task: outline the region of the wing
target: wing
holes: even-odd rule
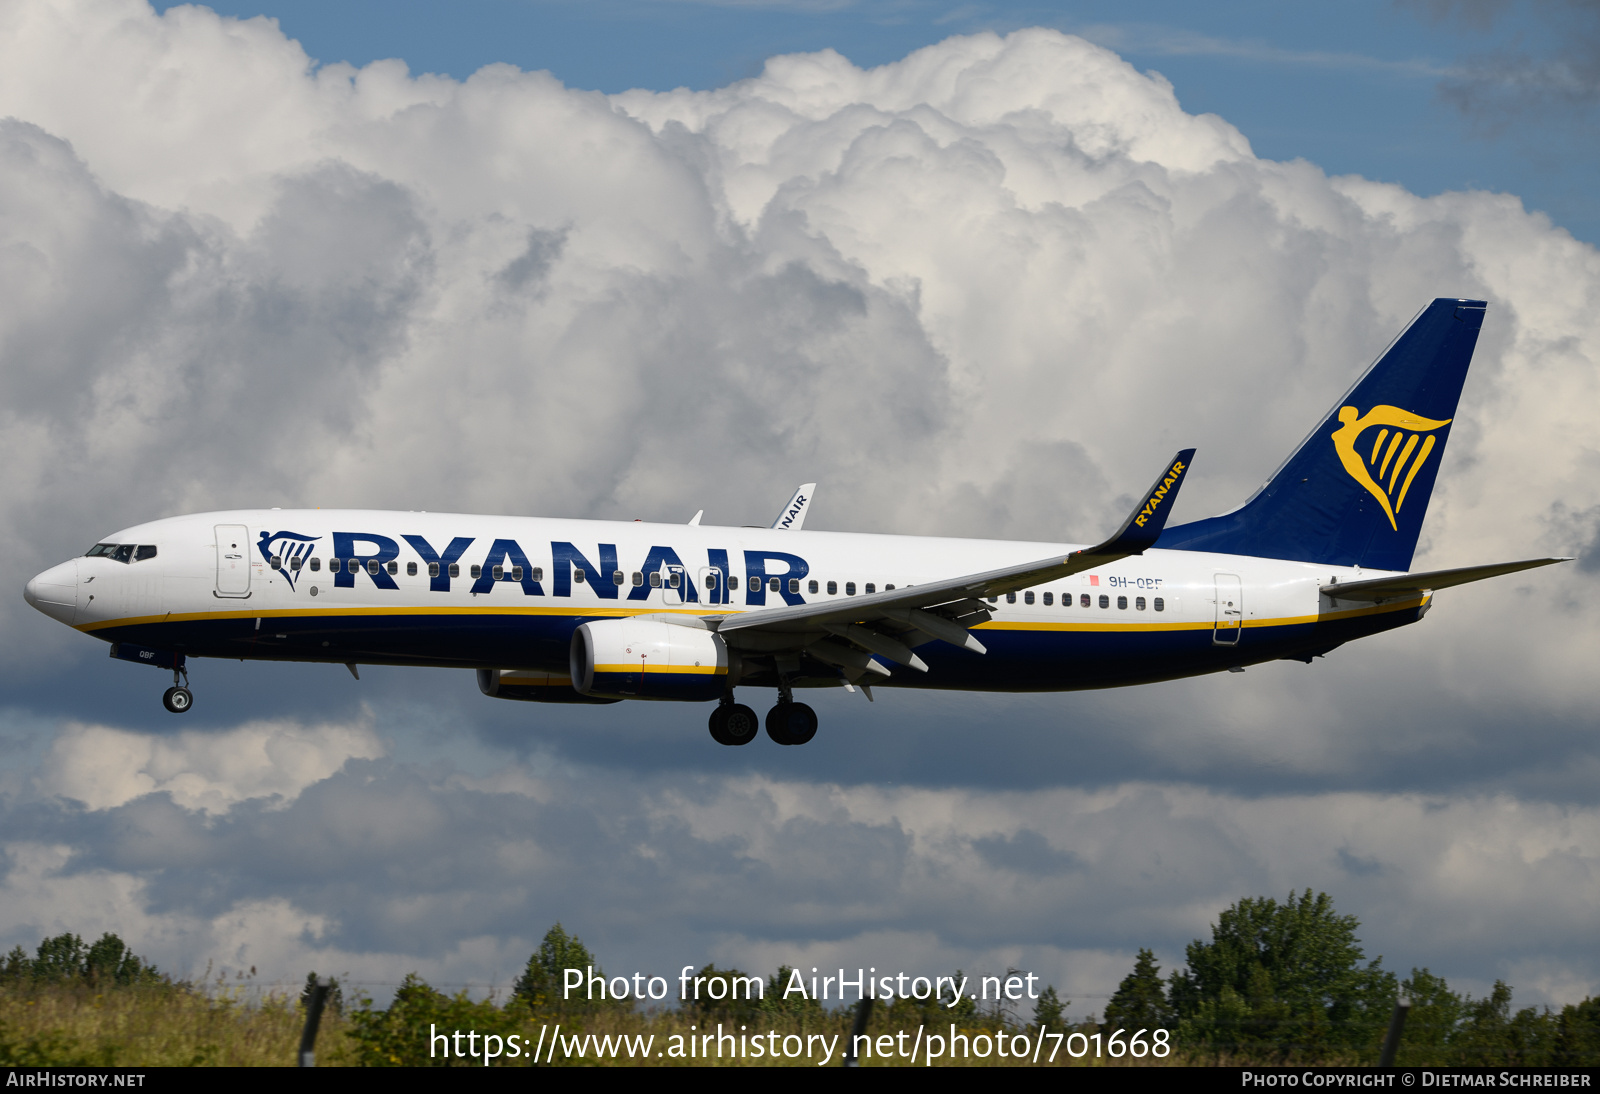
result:
[[[1544,558],[1538,559],[1425,572],[1351,582],[1323,585],[1320,592],[1335,599],[1376,602],[1393,599],[1413,597],[1440,589],[1469,583],[1493,577],[1571,560],[1567,558]]]
[[[1053,581],[1142,552],[1156,543],[1195,452],[1187,448],[1172,459],[1119,531],[1097,546],[1032,562],[863,596],[729,615],[714,624],[730,645],[755,651],[800,650],[849,672],[887,672],[854,646],[926,672],[927,667],[911,648],[937,639],[981,653],[986,649],[967,629],[992,618],[984,599]]]

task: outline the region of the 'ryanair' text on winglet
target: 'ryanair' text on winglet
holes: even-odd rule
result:
[[[1125,556],[1139,554],[1156,543],[1165,525],[1173,503],[1192,462],[1195,450],[1191,448],[1179,451],[1144,495],[1141,502],[1116,533],[1103,543],[1085,550],[1080,554]]]

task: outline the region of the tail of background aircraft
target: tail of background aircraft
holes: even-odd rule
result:
[[[1397,571],[1408,571],[1485,311],[1486,302],[1439,298],[1425,308],[1263,487],[1241,507],[1226,514],[1167,529],[1156,546],[1160,548],[1236,554]]]

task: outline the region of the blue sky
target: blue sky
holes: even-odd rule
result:
[[[1206,4],[1083,0],[1053,4],[911,0],[825,0],[819,3],[701,2],[694,0],[469,0],[450,4],[424,0],[280,0],[274,3],[227,0],[210,7],[235,17],[271,16],[318,61],[357,64],[398,56],[416,73],[438,72],[462,79],[488,63],[505,62],[527,70],[548,70],[570,87],[597,90],[711,88],[757,74],[770,55],[835,49],[863,68],[884,64],[953,34],[1041,25],[1081,35],[1170,80],[1187,112],[1219,114],[1245,133],[1257,155],[1274,159],[1306,158],[1328,171],[1396,182],[1419,194],[1474,188],[1514,193],[1587,242],[1600,241],[1600,214],[1590,182],[1600,170],[1600,141],[1593,140],[1596,96],[1592,56],[1586,86],[1564,100],[1539,100],[1519,109],[1493,109],[1494,98],[1466,109],[1452,92],[1469,73],[1492,68],[1508,50],[1529,70],[1563,61],[1572,42],[1594,49],[1596,22],[1577,5],[1365,0],[1334,4],[1288,4],[1243,0]]]
[[[1477,994],[1506,978],[1524,1002],[1570,1002],[1600,989],[1600,756],[1591,652],[1600,645],[1599,323],[1592,120],[1591,8],[1572,5],[1112,6],[635,3],[283,4],[251,22],[259,7],[151,10],[139,0],[18,0],[0,7],[0,516],[0,619],[12,653],[0,667],[0,950],[59,932],[114,930],[164,967],[195,974],[209,962],[295,985],[312,966],[382,990],[412,969],[441,984],[506,985],[555,919],[579,933],[611,971],[673,972],[684,963],[1039,970],[1082,1013],[1098,1009],[1143,946],[1169,967],[1239,897],[1326,889],[1390,969],[1422,965]],[[178,719],[159,707],[164,680],[25,606],[29,576],[141,521],[237,507],[364,508],[764,524],[799,482],[820,483],[808,528],[1086,542],[1114,527],[1159,463],[1183,446],[1200,450],[1174,519],[1207,517],[1245,499],[1420,306],[1439,295],[1485,297],[1490,307],[1418,553],[1427,569],[1557,554],[1584,560],[1444,593],[1423,622],[1298,663],[1139,688],[1065,694],[817,696],[824,731],[804,749],[714,746],[699,704],[547,708],[483,698],[467,671],[192,663],[197,707]]]

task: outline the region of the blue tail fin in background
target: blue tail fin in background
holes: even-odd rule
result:
[[[1237,554],[1394,571],[1408,571],[1485,312],[1486,302],[1439,298],[1423,310],[1259,492],[1238,509],[1227,514],[1165,529],[1158,548]]]

